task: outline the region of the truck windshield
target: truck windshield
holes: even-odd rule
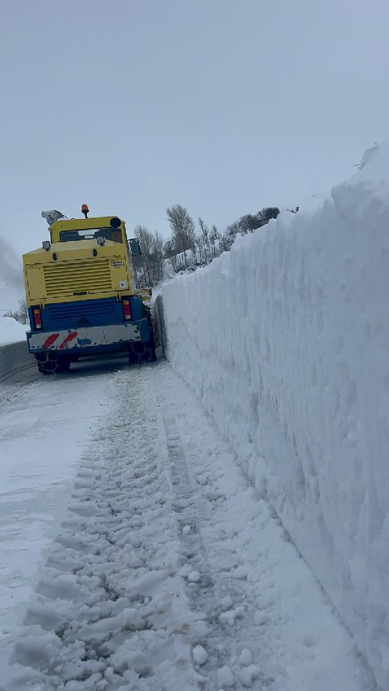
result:
[[[103,237],[107,240],[115,242],[123,243],[123,238],[121,230],[115,228],[108,227],[104,228],[94,228],[86,230],[78,230],[60,231],[60,241],[63,242],[83,240],[95,240],[99,237]]]

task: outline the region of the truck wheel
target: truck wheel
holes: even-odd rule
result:
[[[130,348],[128,352],[128,360],[130,365],[137,364],[138,362],[138,357],[136,353],[135,354],[131,347],[130,346]]]
[[[128,355],[130,364],[139,364],[142,362],[143,352],[143,343],[141,342],[136,342],[132,344],[131,344],[129,348]]]
[[[147,362],[155,362],[157,358],[153,341],[150,341],[145,343],[141,342],[137,342],[131,345],[128,352],[129,362],[131,364],[139,364]]]
[[[156,355],[154,344],[151,342],[145,344],[145,347],[142,361],[145,362],[155,362],[157,358]]]
[[[155,347],[152,341],[142,343],[142,347],[140,348],[139,357],[139,362],[144,363],[150,362],[154,362],[156,359]]]
[[[70,359],[66,358],[61,358],[57,359],[52,358],[38,361],[38,368],[39,372],[45,375],[49,375],[68,372],[70,367]]]
[[[44,362],[42,361],[38,361],[38,368],[39,372],[45,375],[50,375],[55,373],[55,362],[53,361],[48,361]]]
[[[55,372],[58,373],[62,373],[69,372],[71,362],[70,359],[66,358],[60,358],[56,361],[55,366]]]

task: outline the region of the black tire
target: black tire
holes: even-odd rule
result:
[[[50,375],[55,374],[55,365],[54,361],[48,361],[46,362],[38,361],[38,369],[40,373],[46,375]]]
[[[156,352],[155,337],[150,307],[144,305],[144,313],[147,318],[150,331],[150,340],[144,344],[144,351],[142,361],[145,362],[155,362],[157,359]]]
[[[130,365],[133,365],[138,364],[138,355],[135,353],[134,352],[130,346],[130,348],[128,352],[128,360]]]
[[[71,362],[70,359],[66,358],[60,358],[56,361],[55,368],[55,372],[58,373],[65,373],[69,372]]]
[[[145,344],[145,347],[143,355],[143,362],[155,362],[157,359],[154,344],[151,342]]]
[[[150,307],[148,307],[144,306],[144,311],[145,315],[147,318],[150,331],[150,340],[145,346],[152,348],[155,352],[155,336],[153,326],[153,324]]]
[[[128,353],[129,363],[132,364],[139,364],[149,362],[155,362],[157,358],[155,350],[154,343],[151,341],[145,343],[137,341],[130,346]]]
[[[50,358],[45,361],[38,361],[38,368],[39,372],[45,375],[50,375],[68,372],[70,367],[70,359],[66,358],[60,358],[58,359]]]
[[[140,340],[131,344],[129,348],[129,364],[140,364],[143,360],[144,344]]]

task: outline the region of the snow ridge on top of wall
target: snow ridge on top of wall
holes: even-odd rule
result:
[[[272,503],[283,523],[343,617],[383,689],[389,688],[389,601],[387,593],[389,550],[389,329],[389,141],[365,153],[360,168],[350,181],[340,184],[314,213],[283,214],[255,233],[237,239],[230,253],[225,253],[206,268],[163,285],[164,315],[168,340],[168,356],[174,368],[201,394],[205,405],[233,446],[260,493]]]

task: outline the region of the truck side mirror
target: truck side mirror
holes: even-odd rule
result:
[[[132,256],[140,256],[141,254],[141,250],[140,245],[138,239],[134,238],[130,239],[129,238],[129,243],[130,251]]]

